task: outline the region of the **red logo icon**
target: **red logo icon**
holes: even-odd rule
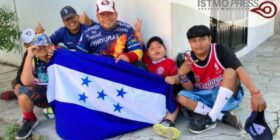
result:
[[[277,12],[277,7],[273,2],[268,1],[261,3],[259,6],[259,7],[253,9],[250,11],[256,13],[265,18],[271,18],[275,16]]]
[[[109,5],[110,2],[107,0],[103,0],[101,3],[101,5]]]

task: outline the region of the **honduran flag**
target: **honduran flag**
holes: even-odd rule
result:
[[[173,99],[171,86],[165,83],[163,78],[138,68],[131,64],[121,61],[116,64],[114,59],[102,56],[98,56],[64,50],[58,50],[54,55],[48,68],[49,81],[47,94],[48,100],[55,113],[56,119],[56,130],[58,134],[62,139],[73,140],[96,140],[109,138],[147,127],[159,122],[166,114],[167,109],[172,113],[175,109],[175,104]]]

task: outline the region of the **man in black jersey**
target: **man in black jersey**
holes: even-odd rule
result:
[[[202,118],[191,122],[189,130],[194,133],[198,134],[210,129],[215,128],[217,119],[238,129],[242,129],[242,126],[238,117],[232,114],[231,110],[237,108],[239,103],[240,103],[244,93],[240,83],[241,82],[247,87],[251,94],[251,109],[254,111],[261,112],[266,109],[266,104],[260,92],[255,85],[236,56],[229,48],[216,44],[211,44],[211,37],[209,28],[203,25],[198,25],[190,28],[187,33],[187,37],[192,50],[186,53],[185,61],[181,66],[178,72],[180,81],[184,89],[178,93],[178,101],[181,105],[194,112],[203,115]]]

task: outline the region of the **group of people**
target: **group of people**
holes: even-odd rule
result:
[[[164,77],[166,82],[171,85],[180,85],[184,88],[178,93],[174,93],[174,99],[177,103],[177,109],[173,112],[167,112],[165,117],[158,124],[154,124],[153,129],[155,133],[164,137],[171,139],[176,139],[181,135],[181,131],[175,127],[175,121],[181,107],[185,107],[190,111],[200,115],[199,119],[190,121],[189,131],[198,134],[215,127],[218,120],[230,125],[237,129],[242,129],[239,118],[230,111],[237,108],[242,99],[244,93],[240,83],[242,83],[248,88],[251,94],[251,110],[261,112],[266,109],[266,104],[261,93],[257,88],[234,53],[228,48],[215,43],[211,43],[211,34],[209,28],[203,25],[196,25],[188,29],[186,36],[191,48],[191,51],[184,53],[185,58],[183,63],[178,68],[176,62],[166,56],[167,49],[163,41],[160,37],[156,36],[151,37],[145,44],[141,31],[142,21],[138,19],[133,27],[126,23],[118,20],[118,14],[115,8],[115,2],[112,0],[97,0],[96,5],[96,17],[98,22],[89,19],[86,14],[79,16],[75,10],[70,6],[66,6],[61,9],[60,13],[64,26],[60,28],[49,37],[45,35],[43,27],[39,24],[36,28],[36,34],[33,30],[29,29],[22,32],[22,40],[27,50],[24,56],[23,61],[17,76],[17,83],[14,90],[17,95],[19,105],[23,114],[23,124],[16,136],[16,139],[24,139],[28,137],[39,122],[33,111],[34,106],[44,107],[48,107],[46,96],[48,78],[47,73],[47,65],[55,50],[65,48],[71,51],[76,51],[83,52],[95,55],[101,55],[114,58],[117,62],[122,60],[137,66],[141,63],[144,63],[145,69],[153,73]],[[65,47],[57,47],[62,43]],[[82,18],[83,23],[79,20]]]

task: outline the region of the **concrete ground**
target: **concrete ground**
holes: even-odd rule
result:
[[[268,105],[265,115],[268,123],[269,124],[274,135],[274,140],[280,140],[280,106],[278,105],[280,96],[280,63],[279,59],[280,53],[280,34],[276,34],[270,38],[256,49],[240,59],[241,61],[254,80],[258,88],[261,90]],[[250,137],[244,130],[238,131],[226,125],[219,123],[216,128],[200,135],[191,134],[187,129],[187,122],[181,114],[176,122],[176,126],[183,132],[179,140],[250,140]],[[6,101],[0,100],[0,140],[3,136],[5,127],[10,124],[15,123],[20,123],[22,118],[20,111],[18,108],[18,104],[16,100],[10,101]],[[41,124],[34,130],[34,134],[45,136],[49,140],[56,140],[60,139],[55,132],[54,120],[48,120],[43,117],[41,109],[36,108],[36,113],[39,117]],[[158,140],[165,139],[153,133],[151,127],[141,130],[112,138],[111,140]],[[10,81],[16,76],[16,68],[8,66],[0,65],[0,92],[10,89]],[[248,90],[245,90],[245,97],[238,110],[235,111],[240,117],[243,124],[250,113],[250,98]]]

